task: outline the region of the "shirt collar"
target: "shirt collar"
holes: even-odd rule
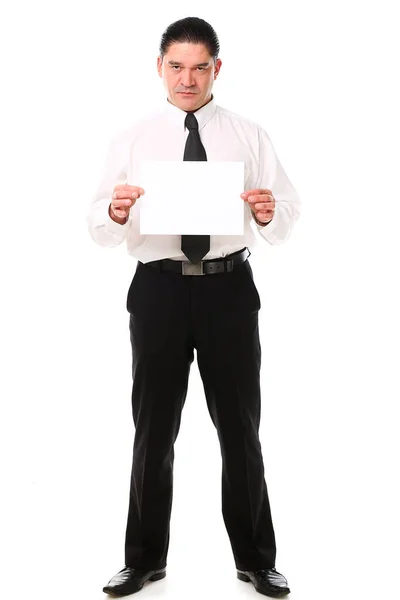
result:
[[[203,128],[213,116],[216,110],[216,105],[213,94],[210,101],[205,105],[195,111],[194,112],[199,125],[199,131]],[[165,103],[165,114],[175,123],[183,129],[185,128],[184,124],[187,112],[181,109],[175,105],[170,102],[166,98]]]

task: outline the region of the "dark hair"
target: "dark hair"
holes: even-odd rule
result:
[[[215,61],[217,60],[220,48],[219,41],[216,33],[210,24],[201,18],[195,17],[189,17],[178,20],[169,25],[162,35],[159,51],[162,60],[172,43],[200,43],[204,44]]]

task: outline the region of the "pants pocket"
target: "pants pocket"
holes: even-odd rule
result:
[[[248,260],[246,260],[244,264],[245,270],[247,274],[253,291],[257,300],[259,310],[261,307],[261,299],[257,288],[254,281],[253,271],[251,266]]]
[[[127,293],[126,302],[126,311],[131,312],[133,302],[135,295],[135,287],[136,287],[140,272],[143,265],[138,261],[137,264],[136,269]]]

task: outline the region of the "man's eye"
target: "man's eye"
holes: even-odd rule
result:
[[[171,65],[171,68],[174,70],[176,70],[180,69],[180,66],[176,65]],[[205,67],[198,67],[196,68],[200,71],[204,71],[205,69]]]

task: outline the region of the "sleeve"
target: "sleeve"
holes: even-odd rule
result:
[[[101,246],[110,247],[114,247],[120,245],[126,238],[128,233],[132,228],[132,209],[130,212],[129,217],[125,224],[121,225],[112,220],[108,211],[115,185],[120,184],[125,184],[127,181],[127,173],[130,148],[130,137],[125,130],[118,133],[110,143],[104,165],[100,183],[91,201],[86,219],[87,226],[90,234],[94,241]]]
[[[263,238],[264,238],[271,244],[277,244],[285,242],[289,237],[300,214],[301,201],[284,170],[276,154],[269,136],[263,128],[259,127],[259,149],[258,174],[255,188],[265,188],[271,190],[276,201],[275,206],[275,213],[273,219],[267,224],[259,225],[252,210],[253,219],[257,225],[257,229]]]

